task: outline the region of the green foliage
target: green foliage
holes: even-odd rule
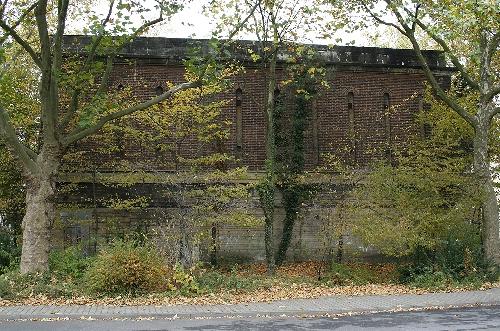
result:
[[[4,299],[12,299],[31,298],[39,295],[43,295],[51,298],[64,297],[72,297],[76,293],[81,293],[81,285],[78,283],[71,280],[70,281],[59,279],[47,272],[43,273],[20,274],[19,270],[15,269],[0,276],[0,297]]]
[[[464,175],[455,168],[457,160],[449,159],[443,159],[436,161],[436,155],[421,155],[416,159],[409,159],[410,163],[403,163],[397,167],[381,164],[374,168],[372,172],[367,176],[363,185],[355,189],[349,210],[349,215],[354,222],[354,233],[359,236],[367,243],[375,246],[387,255],[400,256],[409,255],[419,246],[426,247],[431,249],[439,247],[450,231],[463,228],[471,223],[474,218],[481,196],[474,184],[474,178]]]
[[[285,91],[278,96],[275,105],[274,113],[275,121],[276,166],[277,187],[282,193],[285,216],[281,241],[276,255],[277,266],[284,262],[292,236],[294,225],[304,204],[313,196],[315,189],[313,185],[304,183],[305,153],[305,134],[310,118],[312,110],[312,99],[318,95],[318,87],[325,75],[325,70],[315,51],[306,47],[298,47],[294,50],[293,59],[287,68],[289,80],[285,81]],[[287,93],[292,101],[288,102]]]
[[[385,281],[389,281],[389,279],[384,280],[380,279],[380,275],[373,270],[369,269],[362,265],[348,265],[336,263],[332,263],[324,278],[327,284],[336,286],[337,285],[361,285],[379,283]]]
[[[437,248],[432,250],[427,248],[421,247],[417,248],[409,258],[410,263],[402,265],[399,269],[400,277],[400,281],[405,284],[409,284],[417,287],[432,288],[444,288],[452,286],[465,285],[476,287],[488,281],[498,281],[500,275],[499,268],[485,262],[481,248],[481,244],[480,235],[474,226],[470,225],[469,227],[458,229],[454,232],[449,233],[447,239]]]
[[[176,290],[183,294],[198,293],[200,289],[196,279],[193,275],[194,267],[190,268],[187,272],[181,264],[177,264],[174,269],[172,275],[169,280],[168,289],[171,291]]]
[[[91,293],[106,294],[137,294],[165,290],[169,288],[169,278],[172,273],[172,268],[167,267],[162,258],[153,247],[147,246],[138,246],[134,241],[126,241],[116,240],[109,246],[105,248],[96,256],[95,260],[86,272],[84,278],[86,286]]]
[[[78,279],[82,278],[86,271],[92,263],[93,259],[89,257],[84,256],[80,247],[76,246],[72,246],[65,249],[52,252],[49,257],[49,270],[53,276],[60,278],[65,278]]]
[[[21,252],[21,248],[17,241],[19,234],[12,231],[3,225],[0,229],[0,273],[16,268],[18,264]]]
[[[430,109],[419,114],[416,124],[433,130],[431,136],[413,137],[413,141],[404,147],[404,151],[397,154],[395,166],[382,162],[375,165],[369,174],[365,176],[349,198],[348,215],[353,221],[353,232],[385,254],[396,256],[405,256],[413,254],[419,248],[437,250],[447,242],[450,234],[458,235],[460,230],[476,234],[479,230],[480,207],[483,197],[481,188],[471,172],[472,164],[471,145],[472,133],[465,121],[441,103],[434,101],[429,93],[425,98],[432,104]]]
[[[243,276],[238,274],[238,265],[232,267],[229,273],[213,269],[200,273],[197,277],[201,293],[208,293],[217,292],[221,290],[240,291],[249,291],[254,290],[261,286],[265,283],[261,276],[256,275],[250,276]]]

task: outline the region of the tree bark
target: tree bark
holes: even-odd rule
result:
[[[48,270],[48,258],[51,245],[51,227],[56,217],[55,196],[55,176],[60,162],[58,157],[44,157],[45,153],[42,152],[37,162],[40,166],[38,173],[28,175],[26,198],[26,212],[22,222],[23,234],[23,239],[20,269],[22,274]],[[53,152],[50,154],[59,154]]]
[[[483,211],[482,220],[482,237],[484,253],[486,259],[499,265],[500,263],[500,248],[499,225],[499,209],[498,202],[492,179],[488,155],[488,134],[490,123],[489,120],[478,118],[478,124],[475,129],[474,144],[474,169],[476,174],[479,179],[484,191],[484,200],[482,206]]]

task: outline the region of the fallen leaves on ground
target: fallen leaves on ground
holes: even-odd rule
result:
[[[327,296],[343,295],[344,296],[378,295],[422,294],[436,292],[427,290],[412,288],[403,285],[385,284],[374,284],[355,286],[341,286],[335,287],[317,286],[313,286],[302,284],[293,284],[290,286],[284,287],[279,285],[244,293],[229,291],[224,291],[220,293],[213,293],[190,297],[162,297],[158,295],[152,295],[135,298],[118,297],[110,298],[92,298],[86,297],[64,298],[52,298],[42,295],[14,301],[0,299],[0,306],[31,305],[53,305],[57,306],[68,305],[93,305],[116,306],[153,305],[159,306],[170,305],[206,305],[225,304],[229,305],[243,303],[268,302],[287,299],[309,299]],[[481,290],[500,287],[500,283],[485,283]],[[439,292],[465,291],[468,289],[462,288],[440,290]]]
[[[163,294],[153,294],[140,297],[121,297],[123,296],[100,298],[80,296],[71,298],[54,298],[44,295],[38,295],[27,298],[12,300],[0,299],[0,306],[31,305],[52,305],[56,306],[71,305],[94,305],[117,306],[152,305],[158,306],[173,305],[206,305],[225,304],[229,305],[244,303],[269,302],[288,299],[309,299],[327,296],[393,295],[410,294],[422,294],[434,292],[456,292],[469,290],[469,288],[462,287],[458,288],[451,287],[443,290],[429,290],[390,283],[391,275],[395,274],[396,266],[392,264],[381,264],[377,265],[356,263],[342,265],[354,267],[358,270],[363,269],[368,270],[376,276],[376,284],[356,285],[350,284],[334,286],[312,282],[302,281],[307,279],[312,280],[326,276],[327,263],[308,261],[310,262],[289,263],[277,268],[275,278],[266,278],[266,264],[256,264],[242,265],[232,269],[240,276],[258,276],[264,279],[271,280],[254,290],[248,290],[223,289],[210,293],[186,296],[170,296]],[[500,287],[500,282],[495,283],[484,283],[480,290]],[[228,273],[233,271],[227,269]]]

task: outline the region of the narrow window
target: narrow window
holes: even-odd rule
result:
[[[353,92],[349,92],[347,96],[347,104],[349,121],[348,126],[348,138],[350,147],[350,151],[352,156],[353,163],[357,162],[356,142],[355,135],[355,124],[354,101],[354,96]]]
[[[158,85],[155,89],[155,94],[158,96],[163,94],[164,93],[164,89],[163,87],[159,85],[159,87]]]
[[[123,129],[122,130],[121,126],[115,134],[114,139],[115,137],[116,149],[116,155],[121,159],[125,158],[125,135]]]
[[[274,91],[274,106],[277,107],[281,105],[281,92],[279,88],[276,88]]]
[[[390,97],[388,93],[384,93],[383,98],[384,126],[385,130],[386,144],[385,153],[387,158],[391,160],[391,164],[392,162],[392,141],[391,132],[390,111]]]
[[[388,93],[384,93],[383,100],[383,109],[384,113],[387,113],[389,111],[390,105],[390,98]]]
[[[432,133],[432,128],[430,124],[425,118],[421,118],[421,125],[420,129],[421,133],[421,138],[424,139],[429,139]],[[419,99],[418,110],[421,116],[426,110],[424,105],[424,101],[422,96],[421,95]]]
[[[243,134],[242,111],[243,97],[242,90],[243,89],[239,88],[235,91],[236,103],[236,131],[237,149],[240,150],[242,149],[243,138]]]

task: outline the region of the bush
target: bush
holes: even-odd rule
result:
[[[325,278],[326,282],[332,285],[362,285],[372,283],[378,283],[380,280],[378,276],[375,271],[369,269],[365,266],[361,264],[351,266],[337,263],[332,263]]]
[[[220,270],[212,269],[201,273],[196,277],[202,292],[215,292],[223,289],[226,290],[238,291],[245,290],[254,290],[259,287],[265,285],[265,280],[256,275],[246,276],[239,276],[237,270],[237,266],[234,266],[229,273],[218,271]]]
[[[86,272],[84,277],[86,286],[91,293],[102,294],[130,294],[135,295],[143,293],[162,291],[169,289],[169,280],[172,273],[172,269],[167,267],[161,257],[153,247],[149,246],[138,246],[134,241],[116,241],[99,253],[92,264]]]
[[[459,230],[450,231],[446,240],[433,250],[427,248],[419,247],[410,257],[410,263],[399,267],[400,281],[417,287],[432,288],[443,288],[451,286],[469,285],[475,287],[487,281],[498,281],[499,273],[498,268],[484,260],[481,249],[480,238],[478,233],[473,231],[473,227],[471,224],[470,228],[463,228]]]
[[[92,261],[92,259],[83,255],[82,250],[78,247],[69,247],[68,249],[62,250],[52,252],[49,257],[49,269],[52,274],[57,277],[70,278],[74,279],[78,279],[82,278],[85,272],[90,265]]]
[[[199,286],[193,274],[194,268],[190,269],[188,273],[180,264],[175,266],[173,274],[169,280],[168,287],[169,290],[179,290],[182,294],[197,293],[199,292]]]
[[[47,272],[43,273],[37,273],[21,275],[17,269],[6,273],[0,276],[0,297],[4,299],[17,299],[34,297],[38,295],[44,295],[51,298],[62,297],[71,297],[81,289],[75,282],[61,280],[56,277],[52,276]]]
[[[2,273],[11,270],[17,266],[19,262],[21,251],[20,245],[17,244],[15,234],[4,227],[0,226],[0,270]]]

